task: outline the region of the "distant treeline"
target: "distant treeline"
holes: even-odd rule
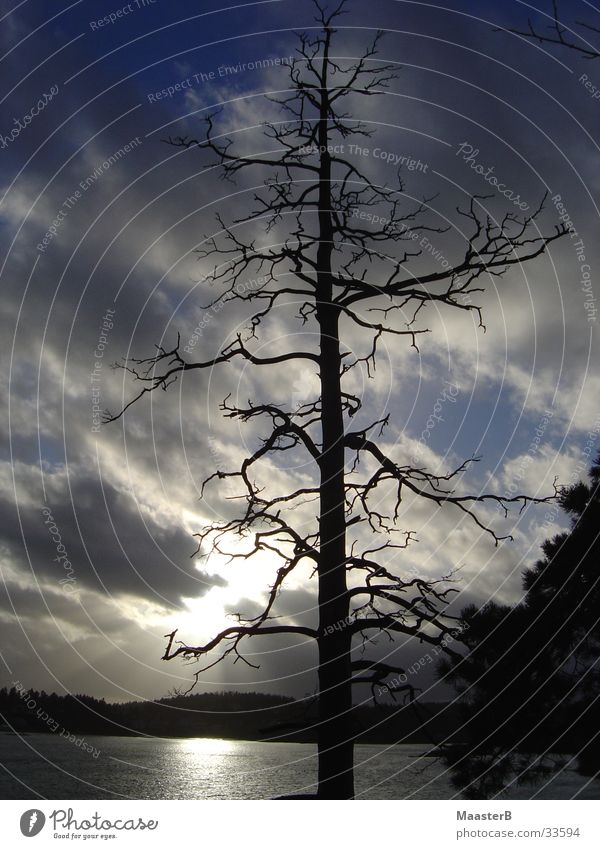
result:
[[[172,696],[153,701],[135,701],[124,703],[111,703],[85,695],[65,695],[3,687],[0,691],[0,727],[5,731],[54,733],[61,727],[74,734],[127,735],[146,735],[166,737],[218,737],[234,739],[315,742],[316,704],[314,700],[298,701],[283,696],[251,692],[219,692]],[[397,742],[432,744],[442,740],[452,733],[458,722],[456,709],[441,703],[415,705],[356,706],[354,710],[354,724],[358,742],[388,743]]]

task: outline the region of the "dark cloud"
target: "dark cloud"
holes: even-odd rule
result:
[[[311,375],[291,368],[282,377],[234,367],[198,374],[141,402],[125,418],[95,432],[91,374],[97,372],[98,404],[116,411],[136,388],[126,374],[109,366],[123,357],[152,355],[155,346],[189,338],[215,293],[202,282],[207,269],[193,251],[215,226],[213,214],[241,218],[251,201],[256,175],[234,186],[203,170],[207,159],[196,149],[182,154],[163,142],[170,133],[200,133],[202,109],[227,99],[221,120],[248,149],[261,149],[259,124],[276,110],[252,95],[264,89],[285,88],[285,68],[219,77],[218,67],[291,52],[295,29],[313,25],[307,4],[279,3],[213,13],[206,3],[197,21],[171,27],[176,12],[161,3],[95,33],[84,3],[34,33],[44,14],[43,4],[31,1],[3,20],[0,37],[8,49],[20,38],[28,39],[4,59],[3,90],[7,94],[0,130],[3,137],[52,84],[59,93],[0,153],[2,166],[0,224],[3,245],[1,318],[6,362],[0,398],[10,413],[10,430],[0,452],[0,522],[5,590],[0,599],[0,635],[6,659],[31,686],[60,686],[118,698],[133,694],[153,695],[189,680],[189,669],[159,663],[166,631],[180,624],[191,641],[204,633],[206,612],[259,612],[260,597],[227,583],[227,570],[193,559],[195,532],[217,515],[232,515],[238,505],[220,485],[199,501],[201,481],[216,468],[232,468],[261,434],[260,427],[222,419],[217,406],[224,396],[297,402]],[[413,155],[429,165],[426,172],[403,169],[405,199],[431,198],[431,223],[451,226],[434,247],[450,259],[462,251],[464,220],[455,211],[472,193],[491,194],[484,207],[494,217],[507,210],[503,201],[456,150],[465,141],[532,206],[547,191],[561,194],[583,238],[591,267],[600,263],[595,232],[598,152],[588,133],[600,108],[577,81],[582,70],[575,56],[550,57],[492,29],[522,15],[522,5],[455,1],[444,8],[374,1],[366,21],[363,3],[355,3],[339,34],[340,51],[348,56],[362,48],[371,22],[391,30],[381,54],[398,65],[398,77],[383,100],[373,97],[352,106],[375,132],[360,166],[379,182],[394,180],[398,157]],[[487,328],[485,337],[468,316],[437,315],[433,307],[422,321],[434,332],[422,340],[420,352],[393,344],[382,358],[378,383],[356,378],[369,415],[391,413],[390,446],[414,452],[445,378],[455,381],[461,392],[423,448],[423,460],[449,465],[475,452],[486,455],[471,484],[506,486],[506,470],[526,450],[543,408],[552,402],[555,412],[539,474],[576,459],[597,414],[598,375],[588,369],[597,353],[583,306],[577,258],[568,240],[539,263],[507,275],[483,301]],[[456,517],[417,511],[402,518],[422,530],[414,563],[439,575],[464,562],[462,601],[517,597],[521,557],[535,558],[522,525],[515,547],[491,558],[492,545],[458,527]],[[216,667],[205,686],[246,685],[301,695],[314,690],[314,645],[282,639],[251,646],[262,664],[258,676],[241,664]],[[196,352],[207,359],[248,316],[244,308],[215,312]],[[308,584],[282,593],[278,613],[315,624],[314,588]],[[41,511],[49,508],[73,569],[77,594],[59,581],[66,574]],[[147,96],[200,71],[217,77],[152,103]],[[303,327],[280,312],[264,332],[267,345]],[[422,645],[399,646],[391,657],[407,667],[423,656]],[[260,472],[273,487],[285,484],[284,466],[273,465]],[[557,222],[557,209],[548,200],[543,220],[550,231]],[[421,687],[433,681],[432,662],[418,672]],[[391,647],[382,639],[368,651],[386,658]],[[291,473],[296,481],[311,471],[297,463]],[[305,508],[293,517],[312,522],[314,509]],[[347,347],[361,350],[360,337],[350,334]],[[102,325],[110,308],[112,328]]]
[[[49,476],[49,500],[15,510],[14,504],[2,499],[0,513],[4,540],[12,560],[25,570],[30,565],[33,575],[41,583],[53,586],[72,573],[76,586],[117,597],[124,594],[167,607],[181,607],[182,597],[201,597],[213,586],[223,586],[225,581],[217,577],[210,578],[197,567],[198,561],[191,558],[195,548],[193,538],[180,527],[161,524],[160,517],[145,515],[131,494],[117,491],[110,483],[91,478],[75,477],[68,490],[54,487]]]

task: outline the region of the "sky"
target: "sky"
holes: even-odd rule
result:
[[[216,516],[234,516],[233,490],[222,484],[201,495],[202,481],[216,469],[235,468],[265,432],[223,417],[219,405],[226,395],[297,405],[314,393],[316,377],[308,367],[294,364],[268,371],[234,366],[202,372],[140,401],[119,421],[99,427],[94,407],[116,411],[135,393],[135,385],[112,363],[188,339],[200,321],[206,322],[198,353],[210,358],[248,318],[237,304],[208,311],[207,266],[196,250],[217,228],[215,213],[228,220],[249,213],[256,186],[250,177],[226,184],[198,149],[182,151],[164,143],[171,136],[201,137],[203,116],[221,106],[220,125],[245,151],[264,151],[261,123],[279,117],[277,107],[262,96],[288,87],[287,65],[264,63],[294,55],[298,33],[316,27],[311,2],[282,0],[227,5],[135,0],[130,3],[4,3],[0,20],[0,202],[3,439],[0,457],[0,683],[124,700],[159,697],[189,684],[195,667],[161,660],[167,634],[174,630],[196,645],[229,623],[233,611],[256,614],[274,577],[275,560],[225,562],[218,554],[199,553],[194,535]],[[481,457],[462,482],[470,491],[549,495],[555,478],[566,485],[584,474],[600,444],[600,386],[596,318],[598,247],[600,64],[499,30],[524,27],[529,16],[544,26],[550,3],[353,1],[337,26],[333,53],[341,60],[359,56],[378,28],[386,32],[378,58],[397,66],[397,77],[380,96],[352,100],[352,113],[374,132],[359,163],[373,181],[393,181],[400,160],[406,205],[428,198],[428,215],[448,232],[434,236],[418,268],[435,269],[464,251],[465,221],[457,211],[474,195],[487,195],[481,208],[496,221],[520,204],[531,211],[548,195],[537,225],[546,234],[568,218],[577,234],[554,242],[546,255],[487,283],[480,297],[486,331],[477,326],[473,313],[428,307],[418,352],[401,336],[383,344],[374,380],[359,369],[347,380],[374,418],[391,415],[381,444],[399,459],[416,457],[432,469],[449,471],[471,456]],[[408,503],[399,521],[419,539],[395,563],[400,570],[436,579],[455,571],[456,605],[520,599],[522,570],[539,558],[541,541],[567,524],[556,509],[530,509],[505,521],[493,507],[482,511],[483,518],[515,538],[501,545],[455,512]],[[315,692],[316,651],[308,641],[257,639],[249,656],[261,669],[222,663],[201,678],[203,689],[243,688],[301,696]],[[280,596],[278,613],[293,622],[315,624],[315,582],[303,571]],[[441,693],[420,645],[378,643],[369,650],[417,669],[413,681],[433,699]],[[257,346],[315,345],[314,328],[300,326],[291,307],[274,313]],[[311,479],[315,469],[296,458],[288,466],[275,461],[259,470],[267,486],[281,488]],[[500,196],[473,166],[498,174],[509,196]],[[353,352],[365,349],[362,335],[349,330],[341,341]],[[588,3],[565,3],[572,20],[586,16]],[[298,510],[298,522],[314,521],[314,504]]]

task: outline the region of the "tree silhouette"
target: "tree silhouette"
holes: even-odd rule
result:
[[[211,524],[198,534],[200,553],[212,548],[234,559],[276,555],[280,561],[262,613],[251,618],[242,617],[202,646],[179,641],[171,632],[163,659],[207,659],[195,676],[226,658],[250,663],[242,652],[247,638],[290,634],[316,641],[318,652],[318,797],[353,798],[352,683],[380,685],[403,670],[379,658],[353,657],[353,644],[377,634],[410,636],[432,646],[443,646],[457,621],[446,610],[454,589],[445,582],[396,574],[391,558],[411,542],[414,534],[396,527],[403,499],[419,498],[438,506],[447,505],[499,540],[477,512],[478,504],[496,502],[506,511],[535,499],[462,492],[461,479],[473,457],[448,474],[436,474],[387,455],[377,442],[389,420],[389,414],[351,429],[350,419],[361,420],[361,399],[349,391],[346,377],[359,366],[372,378],[380,340],[390,336],[414,345],[427,330],[419,324],[428,304],[475,312],[482,319],[472,295],[483,291],[486,281],[541,255],[549,243],[565,234],[562,226],[543,237],[534,222],[541,210],[522,218],[510,212],[497,222],[486,212],[482,196],[457,211],[468,233],[445,268],[415,246],[414,233],[444,233],[430,209],[430,200],[404,204],[400,174],[393,185],[378,185],[359,168],[360,158],[346,155],[345,140],[367,140],[373,131],[351,115],[361,100],[382,94],[395,77],[395,66],[377,59],[380,32],[359,59],[338,59],[332,54],[333,24],[344,12],[345,0],[331,11],[316,1],[316,34],[300,33],[296,59],[291,64],[289,90],[283,98],[268,97],[281,111],[283,120],[263,125],[271,154],[245,154],[218,128],[219,112],[208,117],[203,137],[169,137],[168,142],[178,148],[198,151],[230,181],[247,171],[256,172],[264,187],[254,194],[255,208],[231,221],[218,214],[218,234],[206,239],[199,258],[215,263],[208,280],[222,291],[208,306],[234,301],[249,307],[248,327],[211,356],[195,361],[181,347],[180,337],[170,350],[159,346],[154,357],[129,360],[124,366],[143,387],[117,414],[105,417],[112,422],[147,394],[168,387],[182,375],[237,360],[284,375],[287,362],[304,363],[314,369],[319,385],[318,397],[295,406],[250,401],[242,408],[226,398],[221,406],[224,415],[245,422],[266,421],[269,427],[261,445],[233,471],[217,470],[203,485],[230,479],[239,485],[246,507],[237,518]],[[318,583],[319,627],[306,627],[276,616],[277,598],[292,570],[309,562]],[[316,332],[315,349],[282,351],[273,344],[267,356],[257,352],[259,335],[274,308],[293,300],[300,325]],[[312,482],[279,493],[272,482],[261,488],[254,477],[266,457],[303,451],[311,464]],[[312,530],[294,527],[294,511],[311,500],[318,502],[318,520]],[[358,330],[368,342],[364,355],[352,354],[343,341]],[[262,283],[252,288],[243,285],[248,276],[260,276]],[[243,554],[230,541],[240,538],[249,542]],[[411,695],[410,684],[389,688]],[[243,238],[247,228],[253,227],[254,238]],[[360,476],[359,461],[369,470]],[[368,222],[378,215],[378,229]]]
[[[578,19],[567,25],[560,12],[558,0],[552,0],[552,15],[546,15],[547,22],[544,26],[535,25],[529,18],[527,28],[523,30],[512,28],[507,29],[511,33],[535,40],[541,45],[551,45],[575,51],[588,59],[597,59],[600,55],[600,49],[597,45],[600,38],[600,21],[596,24]]]
[[[455,784],[471,795],[486,798],[499,792],[510,781],[535,782],[556,769],[556,753],[579,755],[579,768],[586,773],[598,773],[600,698],[600,626],[598,612],[600,605],[600,454],[589,472],[590,484],[578,483],[560,493],[560,504],[573,522],[570,530],[542,543],[543,558],[523,573],[524,600],[512,607],[489,603],[479,610],[473,605],[462,611],[466,629],[460,637],[470,650],[465,660],[441,663],[442,670],[454,682],[460,692],[467,745],[446,754],[453,768]]]

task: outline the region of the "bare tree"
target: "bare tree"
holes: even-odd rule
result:
[[[600,34],[600,22],[596,24],[576,18],[570,25],[566,24],[565,20],[561,15],[558,0],[552,0],[552,13],[546,16],[548,22],[543,26],[535,25],[530,18],[526,29],[509,28],[508,32],[535,40],[540,44],[557,46],[572,50],[589,59],[597,59],[600,55],[600,49],[597,45]]]
[[[200,258],[216,263],[209,280],[222,286],[217,301],[243,302],[250,308],[249,327],[205,360],[193,360],[182,351],[179,337],[171,349],[159,347],[155,356],[127,361],[124,366],[143,387],[111,421],[149,393],[170,387],[183,374],[242,359],[258,369],[284,368],[287,363],[305,362],[314,369],[320,386],[319,397],[296,406],[250,402],[243,408],[226,398],[221,407],[224,415],[246,422],[264,419],[270,427],[260,446],[234,471],[217,470],[204,484],[231,479],[240,485],[246,507],[238,517],[217,522],[199,533],[199,552],[211,547],[233,558],[259,556],[266,552],[281,559],[263,611],[252,619],[242,617],[202,646],[182,642],[171,632],[163,659],[206,659],[196,676],[225,658],[246,661],[242,649],[248,638],[292,633],[315,641],[318,648],[318,798],[353,798],[352,684],[382,685],[403,670],[378,658],[353,657],[353,644],[377,634],[409,636],[431,646],[444,646],[457,621],[447,611],[453,589],[447,582],[397,574],[391,560],[414,539],[412,533],[395,527],[406,495],[460,511],[498,542],[500,538],[478,514],[477,505],[493,501],[504,510],[538,499],[461,492],[460,481],[472,458],[448,474],[436,474],[387,455],[377,442],[390,414],[352,430],[349,419],[360,420],[361,400],[345,388],[345,377],[360,365],[372,375],[381,338],[403,337],[416,348],[419,336],[429,331],[418,326],[427,304],[474,312],[482,319],[472,294],[483,291],[485,282],[541,255],[563,229],[541,236],[532,216],[521,218],[511,212],[497,222],[485,213],[484,198],[475,196],[459,213],[469,233],[455,260],[444,269],[414,248],[413,233],[445,231],[429,222],[429,201],[403,204],[401,175],[392,186],[375,184],[344,151],[343,141],[372,135],[367,125],[351,116],[352,101],[380,95],[394,78],[394,66],[377,59],[380,32],[360,59],[343,61],[332,55],[333,23],[344,11],[345,0],[331,12],[317,1],[317,35],[300,34],[296,60],[291,64],[289,94],[274,101],[285,120],[264,124],[273,154],[239,155],[233,140],[217,135],[217,115],[210,115],[202,138],[170,137],[169,144],[198,151],[220,166],[227,181],[250,168],[265,180],[251,212],[229,223],[218,217],[220,234],[208,239]],[[289,298],[299,303],[298,320],[317,331],[315,350],[289,350],[267,356],[255,352],[260,333],[273,308]],[[300,564],[310,563],[318,585],[319,627],[306,627],[276,616],[277,598],[287,578]],[[262,459],[288,451],[305,451],[314,471],[313,483],[281,494],[259,487],[254,477]],[[309,533],[294,526],[294,510],[311,499],[318,503],[318,521]],[[287,233],[265,248],[241,236],[241,223],[263,231]],[[349,354],[342,337],[356,327],[368,342],[364,356]],[[378,210],[381,225],[375,229],[355,211]],[[240,285],[251,274],[261,275],[264,281],[252,290]],[[238,538],[252,541],[246,554],[227,546]],[[413,695],[409,684],[389,688]],[[359,460],[371,471],[360,475]],[[382,492],[390,507],[381,508]]]

